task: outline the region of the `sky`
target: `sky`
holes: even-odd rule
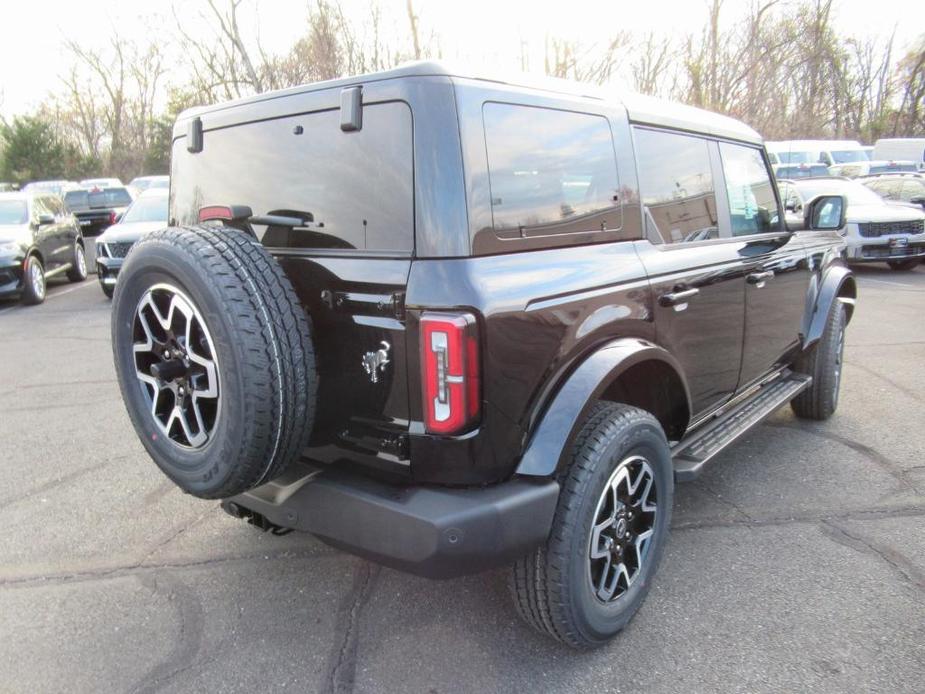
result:
[[[707,0],[568,0],[564,2],[497,0],[413,0],[423,32],[438,35],[446,58],[487,65],[506,64],[513,67],[522,42],[526,43],[532,71],[542,70],[542,45],[546,35],[599,43],[619,31],[669,33],[679,37],[701,30],[706,14]],[[197,9],[205,5],[204,0],[92,0],[26,0],[5,13],[3,39],[0,43],[0,115],[6,116],[34,109],[47,95],[60,88],[60,77],[69,63],[63,40],[69,37],[88,47],[104,47],[114,31],[129,40],[142,40],[153,33],[167,38],[175,32],[174,3],[185,27],[193,33],[202,20]],[[925,0],[836,0],[835,26],[846,35],[888,37],[895,29],[897,47],[904,48],[925,32]],[[242,24],[258,27],[264,47],[286,49],[304,31],[307,0],[246,0],[241,13]],[[391,31],[407,32],[405,0],[378,0]],[[340,0],[347,17],[361,20],[369,17],[369,0]],[[728,21],[745,12],[750,0],[725,0],[724,13]],[[175,78],[182,77],[178,54],[171,53],[177,65]]]

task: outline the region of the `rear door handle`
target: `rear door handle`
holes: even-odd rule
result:
[[[676,310],[683,310],[686,306],[686,302],[700,293],[698,288],[687,289],[676,291],[659,296],[659,304],[665,307],[676,307]]]
[[[768,270],[747,274],[747,280],[749,283],[754,285],[763,286],[765,281],[774,278],[775,274],[773,270]]]

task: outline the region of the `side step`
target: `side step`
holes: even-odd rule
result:
[[[686,481],[696,478],[702,471],[707,462],[755,425],[807,388],[812,382],[811,376],[785,371],[782,375],[760,386],[752,395],[697,430],[688,438],[681,441],[672,450],[676,481]]]

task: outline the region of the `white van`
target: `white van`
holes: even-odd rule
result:
[[[869,160],[861,144],[856,140],[793,140],[791,141],[770,141],[765,143],[772,164],[808,164],[821,163],[828,166]]]
[[[916,162],[918,170],[925,171],[925,138],[888,138],[877,140],[874,147],[874,154],[873,159],[890,161],[901,160],[910,160]]]

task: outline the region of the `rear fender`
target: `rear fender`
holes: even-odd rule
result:
[[[623,338],[608,343],[590,356],[578,366],[561,386],[536,426],[516,471],[518,475],[541,476],[552,476],[564,462],[572,442],[591,408],[621,376],[635,366],[651,361],[658,362],[670,368],[678,378],[683,388],[687,420],[690,412],[690,395],[679,364],[666,350],[648,341],[634,338]]]

